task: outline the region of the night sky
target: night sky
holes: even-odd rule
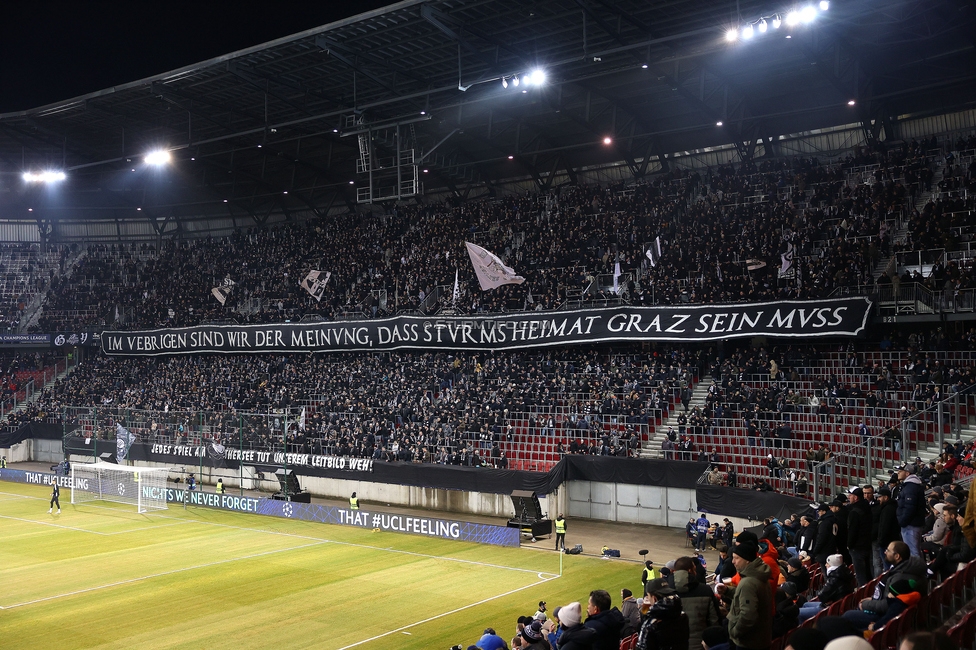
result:
[[[196,2],[145,0],[114,1],[88,0],[64,2],[37,0],[31,2],[5,3],[0,22],[0,112],[18,111],[56,102],[175,69],[395,3],[388,0],[323,0],[307,2],[239,0],[200,0]]]

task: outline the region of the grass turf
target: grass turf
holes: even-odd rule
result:
[[[485,627],[494,626],[504,638],[512,634],[516,617],[533,613],[539,600],[547,600],[551,608],[576,600],[585,604],[590,589],[605,588],[619,606],[619,588],[640,589],[638,564],[564,555],[563,575],[559,578],[559,554],[526,549],[513,549],[198,508],[177,508],[142,516],[131,507],[103,502],[72,506],[64,489],[62,515],[47,514],[48,488],[0,482],[0,634],[4,648],[231,648],[285,648],[442,649],[475,643]]]

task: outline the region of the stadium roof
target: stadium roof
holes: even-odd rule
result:
[[[572,176],[582,167],[625,161],[637,177],[649,172],[648,163],[673,152],[734,143],[741,156],[749,156],[757,139],[860,121],[877,136],[898,115],[967,109],[976,103],[976,11],[964,0],[835,0],[810,23],[772,29],[774,14],[784,19],[792,6],[757,0],[406,0],[397,4],[167,73],[38,108],[0,116],[0,218],[59,220],[145,219],[166,234],[178,231],[183,220],[234,218],[242,227],[265,222],[271,215],[324,214],[343,206],[353,209],[369,175],[356,172],[363,135],[369,132],[375,169],[399,147],[414,149],[423,190],[471,198],[508,179],[533,178],[544,188],[557,173]],[[67,180],[47,187],[23,183],[22,172],[64,169]],[[155,148],[169,149],[174,163],[158,170],[144,166],[143,155]],[[537,68],[547,73],[544,85],[514,84]],[[740,28],[754,23],[757,35],[745,41]],[[725,40],[729,29],[739,29],[736,43]],[[762,18],[767,18],[767,33],[758,34]]]

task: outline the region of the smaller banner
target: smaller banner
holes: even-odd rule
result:
[[[506,284],[521,284],[525,281],[524,277],[517,275],[513,268],[506,266],[498,256],[483,248],[469,242],[464,242],[482,290],[493,289]]]

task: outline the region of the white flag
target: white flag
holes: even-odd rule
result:
[[[619,261],[615,262],[615,267],[613,277],[613,287],[612,292],[619,295],[621,288],[619,284],[619,279],[621,275],[621,269]]]
[[[231,287],[220,286],[212,288],[212,293],[216,299],[220,302],[221,306],[225,304],[230,292]]]
[[[324,272],[317,270],[311,270],[304,280],[300,281],[300,286],[319,302],[324,295],[325,288],[331,277],[331,272]]]
[[[456,273],[455,280],[452,297],[452,305],[456,305],[459,297],[458,269],[456,269]]]
[[[779,272],[779,277],[784,277],[788,275],[793,267],[794,255],[794,247],[792,243],[789,243],[787,251],[781,255],[781,268]]]
[[[497,256],[483,248],[466,241],[465,244],[482,290],[493,289],[506,284],[521,284],[525,281],[524,277],[517,275],[513,269],[505,265]]]
[[[303,407],[301,413],[298,425],[299,430],[304,431],[306,428],[306,407]]]
[[[659,235],[653,244],[645,253],[649,260],[652,267],[656,267],[662,255],[660,240]]]

